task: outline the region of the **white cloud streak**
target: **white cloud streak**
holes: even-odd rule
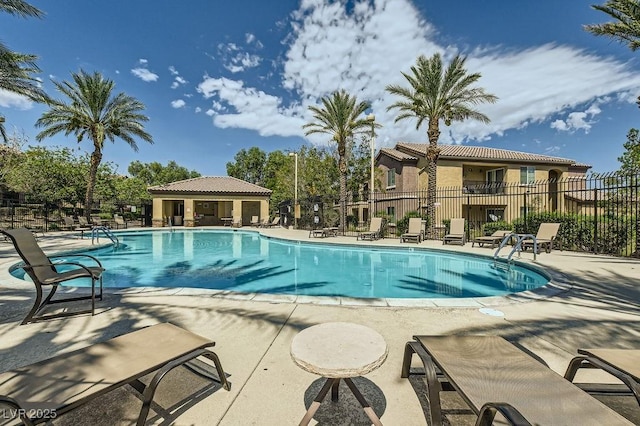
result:
[[[145,68],[135,68],[131,70],[131,73],[135,76],[146,82],[154,82],[158,80],[159,76]]]
[[[179,99],[171,102],[171,106],[176,109],[177,109],[185,107],[186,104],[184,100],[180,99]]]
[[[291,31],[286,40],[281,87],[294,95],[294,101],[285,106],[282,98],[245,85],[243,81],[205,76],[198,87],[200,93],[228,109],[223,114],[220,107],[212,107],[208,112],[217,127],[236,127],[256,130],[262,135],[303,136],[301,125],[311,120],[308,105],[319,103],[319,98],[342,88],[371,104],[378,122],[382,124],[377,142],[382,145],[392,145],[399,140],[425,141],[426,128],[415,130],[415,120],[394,121],[397,111],[386,110],[396,99],[384,91],[388,84],[407,84],[400,72],[408,72],[419,54],[430,56],[439,51],[448,60],[459,51],[457,47],[440,45],[434,41],[434,30],[409,0],[356,1],[348,12],[343,1],[302,0],[299,9],[290,16]],[[599,105],[617,101],[634,101],[633,93],[640,88],[640,74],[632,72],[627,65],[612,58],[597,56],[586,51],[566,45],[547,44],[518,51],[498,46],[480,48],[467,52],[466,70],[483,74],[477,85],[500,97],[494,105],[482,105],[478,108],[490,117],[491,124],[469,121],[442,128],[441,143],[459,143],[469,140],[485,140],[511,129],[523,128],[533,123],[549,122],[550,126],[559,131],[590,131],[600,110]],[[241,59],[246,56],[235,43],[218,47],[233,58],[227,63],[229,71],[238,72],[253,64],[249,59],[246,66]],[[320,137],[311,141],[321,143],[327,139]],[[585,104],[592,104],[587,110],[579,111]],[[246,42],[255,40],[247,35]]]

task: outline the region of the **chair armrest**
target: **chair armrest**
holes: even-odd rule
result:
[[[88,258],[94,261],[98,266],[102,268],[102,264],[96,257],[86,254],[69,254],[65,255],[56,255],[48,256],[48,258],[57,258],[66,257],[64,258],[73,257],[83,257]]]
[[[38,264],[32,265],[24,265],[20,267],[23,269],[32,269],[36,267],[55,266],[65,265],[69,265],[76,266],[85,270],[89,274],[88,277],[93,277],[94,275],[90,268],[85,265],[75,262],[61,262],[57,263]],[[100,266],[100,270],[104,271],[104,267]]]
[[[489,402],[484,404],[481,409],[476,422],[476,426],[488,426],[492,425],[496,414],[499,412],[511,425],[520,426],[532,426],[530,422],[515,408],[509,404],[503,402],[493,403]]]

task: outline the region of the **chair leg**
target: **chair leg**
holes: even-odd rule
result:
[[[156,373],[151,381],[145,388],[143,394],[143,402],[136,425],[139,426],[144,426],[150,409],[150,406],[160,381],[165,377],[165,375],[175,368],[187,362],[200,356],[204,356],[212,360],[219,376],[220,382],[225,390],[230,390],[230,386],[222,369],[219,359],[215,353],[206,349],[199,349],[174,360],[166,364],[160,369]]]
[[[404,378],[409,377],[409,372],[413,353],[417,354],[421,360],[423,364],[425,372],[423,379],[427,387],[427,397],[429,405],[429,424],[433,426],[439,426],[443,424],[442,419],[442,414],[440,398],[439,394],[442,389],[442,385],[438,379],[436,367],[432,359],[419,342],[415,341],[411,341],[406,343],[401,376]]]

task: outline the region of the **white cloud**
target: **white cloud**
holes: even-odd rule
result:
[[[168,68],[172,76],[173,75],[179,75],[179,73],[174,66],[169,66],[169,68]]]
[[[176,76],[174,79],[174,80],[171,85],[171,89],[175,89],[187,83],[187,80],[186,80],[180,76]]]
[[[296,109],[288,108],[282,105],[282,100],[279,98],[253,88],[245,88],[242,81],[236,81],[224,78],[213,78],[205,76],[203,82],[198,85],[197,91],[207,99],[217,97],[212,102],[212,108],[207,111],[207,115],[212,116],[214,124],[221,128],[245,128],[255,130],[262,136],[278,135],[283,136],[296,136],[300,134],[300,128],[305,122]],[[222,102],[232,108],[236,113],[220,113]]]
[[[131,73],[135,76],[146,82],[154,82],[158,80],[159,76],[157,75],[145,68],[135,68],[131,70]]]
[[[439,51],[448,60],[459,51],[458,47],[439,44],[434,37],[434,29],[422,16],[410,0],[354,1],[348,9],[342,1],[302,0],[299,9],[291,15],[289,36],[284,40],[287,49],[283,56],[281,85],[294,99],[285,103],[281,97],[247,86],[241,81],[206,76],[197,90],[207,98],[213,97],[229,109],[224,115],[211,108],[215,126],[253,129],[263,134],[304,136],[300,125],[310,121],[308,106],[318,103],[319,98],[342,88],[371,104],[377,120],[384,126],[378,133],[377,144],[390,146],[399,140],[425,141],[427,128],[415,129],[415,119],[393,123],[398,111],[385,110],[396,100],[384,90],[388,84],[408,84],[400,72],[408,72],[419,54],[430,56]],[[479,110],[490,117],[491,124],[468,121],[441,128],[443,143],[458,143],[468,140],[484,140],[509,130],[548,121],[553,128],[564,131],[589,131],[600,111],[600,105],[618,101],[633,102],[640,85],[640,74],[632,72],[627,65],[612,58],[597,56],[586,51],[565,45],[546,44],[523,50],[509,50],[501,46],[477,48],[467,52],[466,70],[483,74],[477,85],[500,97],[496,104],[478,106]],[[234,43],[219,46],[229,71],[238,72],[256,63]],[[320,143],[327,138],[312,139]]]
[[[16,108],[20,110],[30,110],[33,106],[33,102],[27,98],[23,96],[1,89],[0,90],[0,106],[6,108]],[[7,122],[10,120],[7,118]]]
[[[143,58],[139,59],[138,63],[141,65],[146,66],[148,64],[148,60],[146,59],[141,59]]]
[[[199,113],[203,110],[199,107],[196,107],[194,111],[196,112],[194,113]]]
[[[171,102],[171,106],[174,108],[178,109],[179,108],[183,108],[186,104],[184,100],[180,99],[179,99]]]

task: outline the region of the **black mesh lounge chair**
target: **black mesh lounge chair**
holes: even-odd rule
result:
[[[411,341],[406,344],[401,376],[406,378],[410,375],[411,359],[414,353],[418,355],[424,366],[424,378],[427,388],[425,395],[428,400],[431,425],[443,425],[443,418],[440,397],[440,391],[456,391],[473,411],[478,415],[477,425],[491,425],[496,412],[501,412],[512,425],[632,425],[628,420],[518,348],[499,336],[414,336],[415,341]]]
[[[360,232],[357,237],[357,240],[373,240],[381,238],[382,234],[383,218],[379,217],[375,217],[371,219],[369,230],[370,231]]]
[[[184,365],[199,357],[207,358],[213,362],[216,372],[210,366],[188,368],[191,372],[219,384],[226,390],[230,390],[230,386],[217,355],[209,349],[216,343],[206,338],[168,323],[162,323],[131,332],[115,338],[0,374],[0,404],[9,405],[13,410],[5,410],[5,415],[9,413],[22,413],[21,420],[25,425],[42,423],[62,415],[116,389],[128,384],[141,395],[142,405],[136,425],[141,426],[145,424],[157,387],[166,374],[177,367]],[[153,373],[153,379],[143,382],[140,378]],[[159,415],[165,415],[166,411],[160,409]],[[110,419],[110,423],[116,423],[114,419]]]
[[[0,230],[1,233],[9,237],[18,253],[24,262],[23,268],[31,278],[36,288],[36,298],[33,306],[21,324],[39,321],[47,319],[87,313],[95,314],[95,299],[102,300],[102,276],[104,269],[99,260],[92,256],[80,254],[73,254],[54,256],[47,256],[39,246],[32,233],[24,228],[8,230]],[[52,300],[60,284],[77,278],[91,278],[91,295],[71,297]],[[81,301],[81,300],[91,300],[91,309],[78,311],[39,315],[48,305],[67,302]],[[96,265],[88,266],[73,260],[75,258],[82,258],[89,259]],[[46,288],[50,293],[43,299],[43,293]],[[65,266],[72,266],[70,270],[59,270],[60,267],[65,268]],[[55,258],[66,259],[55,263],[51,261]],[[99,291],[96,295],[96,282],[99,282]]]

